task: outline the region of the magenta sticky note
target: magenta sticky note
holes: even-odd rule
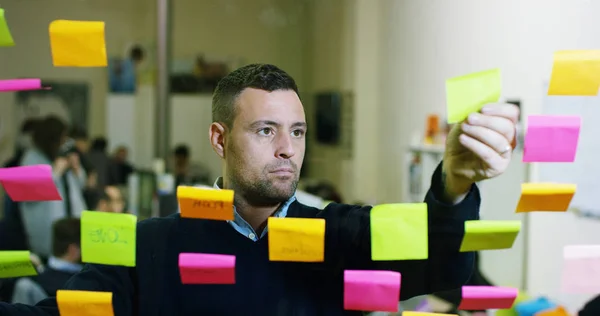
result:
[[[575,159],[580,132],[581,120],[579,116],[536,115],[535,115],[528,117],[528,126],[525,138],[523,162],[573,162]]]
[[[183,284],[235,284],[235,256],[231,255],[194,253],[180,253],[179,258],[179,266],[181,279]]]
[[[344,310],[397,312],[400,292],[401,276],[399,272],[389,271],[353,270],[344,270]]]
[[[573,245],[564,247],[564,261],[562,275],[562,291],[571,294],[596,294],[600,292],[600,245]]]
[[[28,90],[38,90],[42,89],[41,79],[13,79],[9,80],[0,80],[0,92],[8,92]]]
[[[475,310],[498,309],[506,309],[511,308],[518,294],[518,289],[509,287],[489,286],[462,286],[462,299],[458,309],[461,310]]]
[[[62,200],[53,178],[51,165],[33,165],[31,166],[25,166],[0,169],[0,182],[11,199],[16,202],[25,201],[45,201]]]

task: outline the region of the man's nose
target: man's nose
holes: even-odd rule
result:
[[[277,138],[277,144],[276,153],[275,153],[278,158],[286,158],[286,159],[290,158],[295,155],[295,151],[293,146],[293,142],[290,135],[286,134],[279,134]]]

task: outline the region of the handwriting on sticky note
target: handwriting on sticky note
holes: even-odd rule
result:
[[[521,221],[494,221],[472,220],[465,222],[465,234],[460,249],[461,252],[477,251],[495,249],[504,249],[511,248],[521,228]]]
[[[376,261],[401,260],[412,260],[427,259],[428,255],[428,228],[427,203],[402,203],[400,204],[389,204],[377,205],[372,208],[370,214],[371,240],[371,252],[372,260]]]
[[[504,309],[511,308],[518,294],[518,289],[509,287],[489,286],[462,286],[462,299],[458,309],[461,310],[475,310],[498,309]]]
[[[318,218],[281,218],[269,217],[268,223],[269,260],[274,261],[320,262],[324,261],[325,220]]]
[[[188,218],[193,218],[217,220],[233,220],[233,206],[234,194],[233,190],[222,190],[210,188],[204,188],[184,186],[178,186],[177,191],[177,197],[179,202],[181,217]]]
[[[401,277],[400,273],[392,271],[347,270],[344,270],[344,310],[372,311],[378,311],[397,312],[400,292]]]
[[[450,314],[434,313],[426,312],[408,311],[403,311],[402,314],[402,316],[459,316],[455,314]]]
[[[66,290],[58,290],[56,294],[57,305],[61,316],[114,316],[114,312],[112,304],[112,292],[106,292],[82,291]]]
[[[12,92],[16,91],[37,90],[44,89],[40,79],[13,79],[9,80],[0,80],[0,92]]]
[[[105,23],[100,21],[83,21],[57,20],[50,23],[49,30],[53,64],[57,67],[107,67],[107,59],[105,39]]]
[[[557,211],[562,212],[567,211],[576,190],[576,184],[537,183],[523,183],[521,186],[521,195],[516,212],[547,211]]]
[[[5,47],[10,46],[14,46],[15,44],[9,29],[5,16],[5,10],[0,8],[0,46],[4,46]]]
[[[33,165],[31,166],[26,166],[7,168],[0,168],[0,180],[6,192],[12,200],[17,202],[26,201],[43,201],[62,200],[53,178],[51,165]]]
[[[581,120],[579,116],[532,115],[528,117],[528,125],[527,132],[525,136],[523,162],[573,162],[575,159],[580,132]]]
[[[0,278],[8,278],[28,276],[37,275],[37,272],[33,266],[31,262],[30,255],[30,251],[0,251]]]
[[[449,79],[446,83],[447,109],[448,123],[453,124],[463,121],[470,113],[477,112],[486,104],[497,102],[500,97],[501,91],[501,74],[500,69],[491,69]]]
[[[562,273],[562,291],[571,294],[595,294],[600,292],[600,245],[571,245],[564,247],[563,251],[564,255],[564,261]]]
[[[235,284],[235,256],[231,255],[192,253],[180,253],[179,258],[179,266],[181,279],[183,284]]]
[[[568,50],[564,51],[559,51],[555,52],[551,78],[548,91],[548,95],[594,96],[597,95],[600,84],[600,50]]]
[[[82,261],[88,263],[94,263],[110,265],[135,266],[136,258],[136,233],[137,217],[131,214],[123,214],[92,211],[83,211],[81,218],[81,239]]]

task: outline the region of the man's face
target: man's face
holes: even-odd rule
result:
[[[296,93],[292,90],[280,90],[269,92],[262,90],[249,88],[243,91],[239,96],[236,102],[236,112],[233,127],[225,137],[225,158],[227,179],[237,194],[243,194],[246,200],[259,205],[269,205],[285,201],[295,193],[304,156],[306,127],[305,116],[303,106]]]
[[[98,205],[97,209],[102,212],[123,213],[125,208],[125,204],[123,198],[119,189],[111,186],[106,186],[105,191],[108,197],[108,200],[101,200]]]

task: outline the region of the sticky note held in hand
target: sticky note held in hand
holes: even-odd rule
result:
[[[27,201],[47,201],[62,200],[53,178],[51,165],[33,165],[31,166],[26,166],[6,168],[0,168],[0,182],[11,199],[16,202]]]
[[[465,252],[496,249],[504,249],[511,248],[521,228],[521,221],[494,221],[472,220],[465,222],[465,234],[460,249],[461,252]]]
[[[64,290],[58,290],[56,294],[57,305],[61,316],[114,316],[114,312],[112,304],[112,292],[106,292],[84,291]]]
[[[234,220],[233,210],[234,190],[223,190],[208,188],[202,188],[186,186],[178,186],[177,191],[177,196],[179,203],[181,213],[181,217],[188,218],[192,218],[218,220]]]
[[[100,21],[84,21],[56,20],[50,23],[49,30],[53,64],[57,67],[107,67],[107,59],[105,37],[105,23]]]
[[[462,122],[469,114],[480,111],[483,106],[487,104],[497,102],[501,94],[501,74],[500,69],[491,69],[449,79],[446,83],[447,109],[448,123],[451,124]]]
[[[136,233],[137,217],[131,214],[125,214],[90,211],[83,211],[81,218],[81,239],[82,261],[88,263],[92,263],[133,267],[136,263]]]
[[[400,204],[389,204],[377,205],[372,208],[370,214],[371,242],[371,252],[372,260],[377,261],[410,260],[428,259],[428,228],[427,203],[402,203]]]
[[[378,311],[397,312],[400,292],[401,276],[399,272],[389,271],[350,270],[349,270],[344,271],[344,310],[372,311]]]
[[[518,289],[509,287],[489,286],[462,286],[462,299],[460,304],[458,307],[459,310],[475,310],[498,309],[506,309],[511,308],[518,294]]]
[[[562,273],[562,292],[572,294],[597,294],[600,290],[600,245],[571,245],[564,247],[563,251],[564,255],[564,261]]]
[[[548,91],[548,95],[578,96],[597,96],[600,85],[600,50],[567,50],[555,52],[551,78]]]
[[[5,17],[5,10],[0,8],[0,47],[4,46],[5,47],[14,46],[15,44],[12,36]]]
[[[547,211],[563,212],[567,211],[576,190],[576,184],[539,183],[522,183],[521,188],[521,195],[516,212]]]
[[[527,132],[525,136],[523,162],[572,162],[575,160],[580,132],[581,120],[579,116],[532,115],[528,117],[528,123]]]
[[[269,261],[276,261],[315,262],[320,262],[324,261],[325,226],[325,220],[318,218],[293,218],[289,217],[283,218],[269,217],[268,223]]]
[[[180,253],[179,258],[180,277],[183,284],[235,284],[235,256],[231,255],[194,253]]]
[[[0,251],[0,278],[6,278],[21,277],[28,276],[37,275],[37,272],[34,267],[31,261],[29,251]]]

